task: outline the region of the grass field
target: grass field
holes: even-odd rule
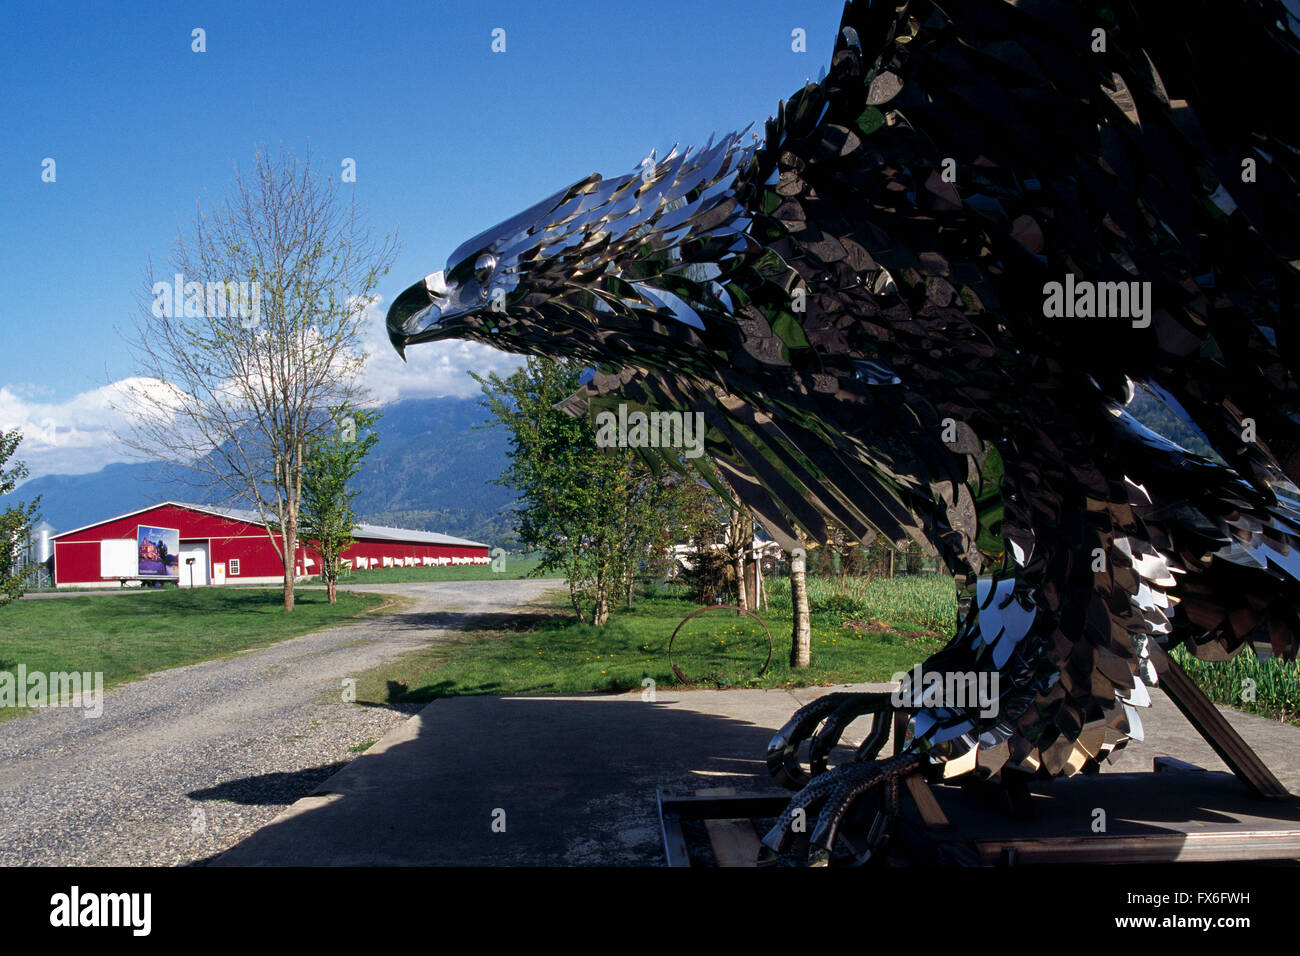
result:
[[[604,629],[576,624],[563,601],[533,607],[528,614],[503,618],[489,629],[468,633],[451,642],[417,651],[382,665],[358,679],[358,700],[376,703],[426,701],[441,697],[480,694],[570,693],[638,689],[648,677],[660,688],[681,686],[668,659],[668,642],[679,621],[700,607],[671,592],[639,599],[635,610],[617,609]],[[887,680],[896,672],[906,670],[946,643],[955,623],[937,620],[946,599],[955,617],[955,601],[949,581],[920,577],[876,582],[861,595],[866,600],[846,611],[813,612],[812,668],[793,672],[788,662],[792,621],[788,603],[772,592],[769,609],[761,615],[772,635],[771,665],[761,677],[759,672],[768,654],[767,639],[758,623],[723,610],[702,615],[685,626],[675,641],[673,659],[698,686],[781,687]]]
[[[30,671],[103,672],[105,688],[162,669],[215,658],[253,647],[259,647],[368,614],[392,601],[385,595],[339,592],[337,604],[330,606],[323,591],[298,591],[295,612],[284,614],[280,590],[203,588],[194,590],[173,588],[120,595],[17,601],[0,610],[0,670],[12,671],[21,663]],[[0,708],[0,719],[15,716],[15,708]]]
[[[539,559],[534,557],[522,558],[508,555],[504,571],[499,572],[493,571],[491,565],[476,565],[437,567],[397,567],[353,571],[339,579],[339,585],[382,583],[397,583],[520,579],[528,576],[538,565]]]
[[[1283,721],[1300,725],[1300,660],[1285,661],[1275,658],[1261,660],[1247,649],[1227,662],[1207,662],[1198,660],[1182,648],[1176,648],[1171,654],[1202,690],[1215,702]]]
[[[809,602],[814,618],[881,620],[905,632],[929,631],[950,638],[954,632],[956,617],[956,595],[954,581],[944,576],[926,574],[893,577],[807,577]],[[789,579],[782,577],[766,581],[768,604],[788,617],[792,617]]]

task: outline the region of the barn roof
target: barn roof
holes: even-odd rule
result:
[[[378,540],[423,544],[488,548],[487,544],[433,532],[360,523],[354,528],[353,537],[357,539]],[[151,511],[164,506],[171,506],[256,525],[265,524],[256,511],[223,506],[172,501],[164,501],[111,518],[106,519],[59,534],[59,538],[107,523]]]

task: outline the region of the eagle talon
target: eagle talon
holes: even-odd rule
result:
[[[777,853],[788,852],[796,837],[795,821],[816,807],[821,808],[809,845],[809,862],[815,865],[820,861],[829,859],[838,837],[847,845],[858,863],[865,862],[887,839],[900,810],[900,780],[920,769],[923,758],[914,754],[905,754],[882,761],[855,762],[839,767],[818,777],[792,798],[789,805],[762,841],[765,847]],[[863,840],[841,838],[841,828],[847,815],[864,796],[879,788],[882,796],[881,809],[875,814]]]
[[[900,810],[898,779],[913,772],[920,763],[921,757],[907,754],[882,761],[867,763],[854,763],[838,769],[829,775],[837,780],[836,788],[825,800],[810,842],[812,847],[831,851],[845,817],[856,802],[870,791],[880,788],[882,792],[882,807],[871,824],[866,841],[870,850],[883,844]]]
[[[894,708],[893,695],[886,693],[832,693],[816,699],[798,710],[773,738],[768,747],[767,764],[771,776],[782,786],[796,790],[804,787],[827,770],[829,755],[853,720],[863,715],[872,714],[874,718],[871,730],[855,756],[855,760],[868,761],[874,758],[888,738],[890,723],[889,717]],[[809,767],[806,772],[798,759],[799,747],[806,740],[811,740],[808,759]]]

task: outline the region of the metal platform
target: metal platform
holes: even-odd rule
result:
[[[897,838],[912,844],[918,859],[940,855],[944,861],[998,866],[1052,863],[1141,863],[1300,860],[1300,798],[1259,800],[1232,774],[1208,771],[1162,757],[1152,773],[1109,773],[1034,783],[1014,810],[1002,787],[993,785],[943,785],[906,788]],[[786,791],[738,793],[727,791],[660,792],[658,798],[667,865],[755,866],[759,857],[759,835],[784,808],[791,794]],[[698,828],[687,821],[704,821],[708,848],[699,845]],[[688,831],[697,832],[696,846],[688,845]]]

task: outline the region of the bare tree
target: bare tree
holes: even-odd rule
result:
[[[333,426],[327,409],[368,403],[359,377],[365,361],[360,339],[365,310],[392,260],[396,242],[389,236],[378,242],[363,223],[352,197],[342,197],[336,180],[282,150],[276,158],[259,150],[249,173],[237,172],[225,199],[206,216],[200,207],[189,235],[181,233],[171,254],[169,275],[157,276],[151,262],[145,272],[149,291],[132,334],[127,335],[138,368],[121,403],[132,423],[120,440],[142,457],[176,462],[225,501],[251,506],[265,523],[284,570],[284,610],[293,610],[304,450]]]

